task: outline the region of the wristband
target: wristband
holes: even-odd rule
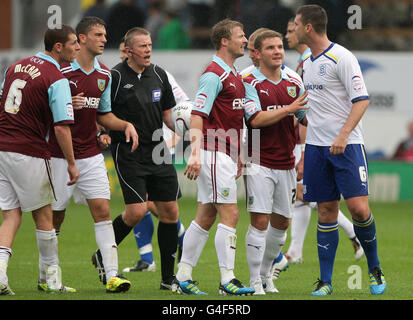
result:
[[[96,138],[99,139],[100,136],[104,134],[106,134],[108,133],[104,130],[100,130],[102,131],[98,131],[97,134]]]

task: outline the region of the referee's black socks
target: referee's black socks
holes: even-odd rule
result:
[[[158,242],[160,251],[161,263],[161,267],[162,281],[169,281],[174,274],[175,255],[176,256],[178,240],[177,223],[164,223],[159,220],[158,229]]]
[[[119,214],[113,221],[113,226],[115,237],[116,246],[117,245],[119,245],[123,240],[131,231],[134,228],[127,225],[126,225],[122,218],[122,214]]]

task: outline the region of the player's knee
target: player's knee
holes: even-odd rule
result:
[[[370,209],[368,203],[367,197],[357,197],[359,198],[354,198],[346,200],[346,204],[353,218],[359,221],[362,221],[367,220],[370,214]]]

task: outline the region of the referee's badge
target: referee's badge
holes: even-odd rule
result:
[[[296,91],[296,87],[287,87],[287,91],[289,95],[293,98],[296,98],[297,94]]]
[[[157,102],[161,100],[161,90],[157,89],[158,90],[153,90],[152,93],[152,100],[153,102]]]
[[[98,87],[101,91],[104,91],[105,89],[105,85],[106,81],[103,79],[97,79],[97,83]]]

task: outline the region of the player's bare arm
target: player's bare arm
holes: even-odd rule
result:
[[[336,155],[344,153],[348,140],[350,134],[360,121],[366,110],[369,104],[369,100],[361,100],[356,102],[352,105],[352,109],[347,120],[340,131],[339,135],[335,139],[331,147],[330,148],[330,152],[332,155]]]
[[[97,123],[110,130],[120,131],[124,131],[126,138],[126,142],[130,142],[132,138],[132,143],[131,152],[135,151],[139,144],[139,138],[135,128],[133,124],[129,122],[120,119],[116,117],[113,113],[109,112],[104,114],[97,114]]]
[[[283,108],[275,110],[267,111],[260,111],[257,115],[250,123],[253,128],[266,127],[271,125],[281,120],[287,116],[291,113],[294,113],[300,110],[308,110],[308,107],[306,107],[307,102],[306,98],[308,93],[306,92],[298,98],[291,104]]]
[[[172,108],[170,109],[166,109],[168,110],[163,111],[163,121],[168,128],[175,132],[175,128],[173,123],[172,122],[171,118]]]
[[[72,138],[71,134],[70,127],[66,125],[57,125],[53,128],[59,145],[67,161],[68,165],[69,180],[67,185],[73,185],[78,180],[79,176],[79,172],[76,165],[73,149],[72,142]]]
[[[188,160],[187,165],[184,172],[188,179],[192,180],[196,180],[200,173],[201,167],[201,160],[200,155],[201,143],[203,136],[202,132],[203,124],[203,120],[201,116],[195,115],[191,115],[191,129],[190,127],[191,154]]]

